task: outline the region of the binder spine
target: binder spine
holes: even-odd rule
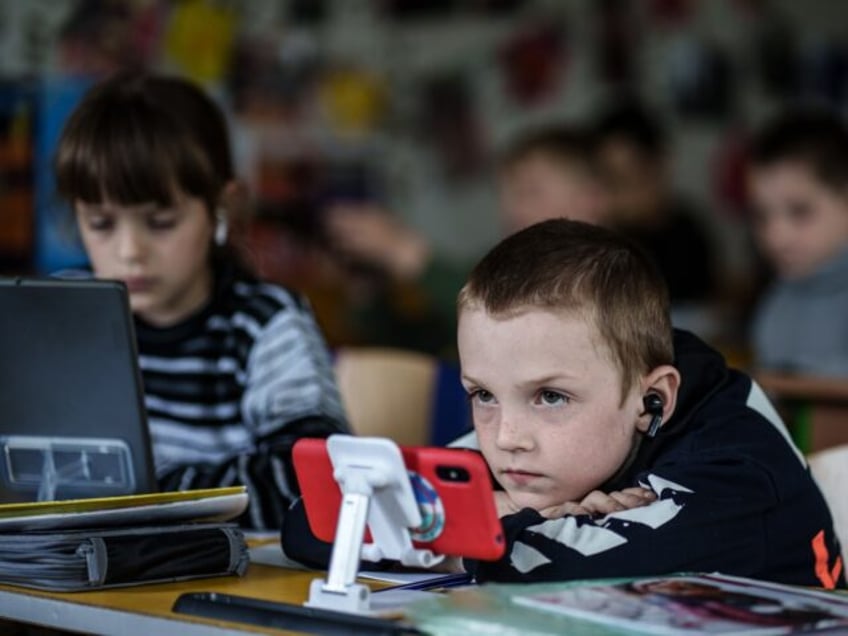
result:
[[[234,524],[200,524],[166,526],[80,530],[61,533],[40,532],[11,534],[0,533],[0,582],[46,590],[64,591],[97,589],[213,576],[244,575],[249,563],[249,554],[243,534]]]

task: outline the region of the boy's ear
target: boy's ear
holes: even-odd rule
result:
[[[660,397],[663,405],[662,422],[664,423],[673,415],[676,405],[676,400],[681,381],[680,372],[673,365],[660,365],[654,369],[643,378],[641,384],[643,396],[649,394],[654,394]],[[646,431],[650,423],[648,418],[640,418],[636,428],[642,431]]]

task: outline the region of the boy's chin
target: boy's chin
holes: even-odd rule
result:
[[[549,495],[537,493],[531,493],[524,491],[518,492],[509,492],[510,497],[515,504],[521,509],[527,508],[531,508],[537,511],[541,511],[556,506],[561,505],[563,502]]]

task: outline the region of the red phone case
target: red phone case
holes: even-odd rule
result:
[[[414,536],[413,544],[419,548],[427,548],[438,554],[463,556],[483,560],[495,560],[503,554],[505,548],[501,524],[496,511],[488,469],[482,457],[475,451],[434,447],[400,447],[406,468],[420,477],[413,477],[413,489],[418,497],[430,502],[435,490],[444,511],[439,522],[423,514],[431,531],[419,532],[419,540]],[[324,439],[305,438],[298,441],[293,447],[293,460],[310,528],[319,539],[329,542],[334,540],[342,494],[333,476],[333,468]],[[463,474],[463,481],[454,480],[458,472]],[[433,530],[443,524],[441,531],[435,536]]]

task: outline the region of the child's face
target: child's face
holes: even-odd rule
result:
[[[100,204],[89,204],[77,200],[75,207],[77,221],[85,247],[96,277],[121,280],[127,284],[132,311],[151,324],[162,326],[174,325],[200,308],[207,300],[211,291],[210,245],[212,241],[213,223],[205,205],[200,199],[182,195],[171,208],[163,208],[154,203],[129,206],[117,205],[107,201]]]
[[[605,178],[604,186],[609,195],[611,212],[616,222],[627,225],[653,224],[664,211],[666,192],[666,178],[662,161],[656,158],[648,157],[629,141],[613,138],[602,143],[598,150],[598,159]]]
[[[593,325],[577,315],[534,308],[514,316],[496,318],[481,309],[467,308],[459,314],[458,341],[463,383],[471,399],[473,418],[480,448],[496,479],[517,505],[538,509],[578,500],[607,481],[625,461],[634,443],[641,406],[640,392],[635,386],[621,403],[621,374]]]
[[[754,219],[755,236],[761,248],[780,276],[786,278],[796,278],[810,274],[842,249],[848,247],[848,191],[841,193],[822,183],[802,164],[794,162],[782,162],[773,165],[753,169],[750,175],[750,191],[755,210]]]
[[[527,156],[504,170],[500,186],[501,207],[506,231],[510,233],[548,219],[563,217],[595,224],[605,223],[605,203],[601,188],[585,171],[562,160],[558,160],[541,153],[536,153]]]

